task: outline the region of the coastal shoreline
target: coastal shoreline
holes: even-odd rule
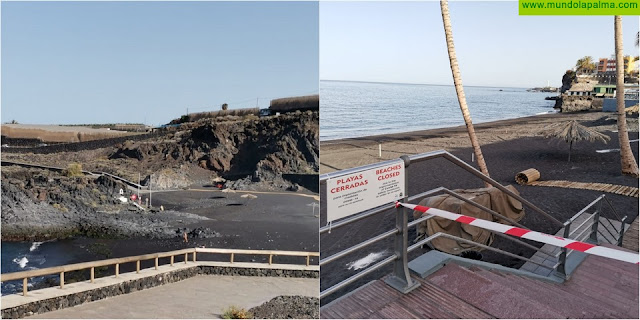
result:
[[[322,174],[396,158],[405,154],[415,154],[444,149],[450,151],[471,147],[465,125],[460,126],[412,131],[400,133],[384,134],[353,138],[348,138],[324,141],[320,141],[320,151],[321,155],[320,174]],[[615,118],[615,113],[599,112],[577,112],[575,113],[558,113],[529,116],[474,124],[475,130],[481,145],[513,140],[520,138],[540,136],[536,133],[547,126],[574,119],[599,131],[616,131],[616,122],[609,119]],[[627,118],[630,133],[638,131],[638,118]],[[382,157],[379,157],[379,143],[382,150]]]
[[[439,135],[462,132],[466,133],[466,125],[459,125],[457,126],[453,126],[412,131],[393,133],[372,135],[359,137],[344,138],[320,141],[321,146],[362,140],[382,141],[391,140],[396,140],[423,135]],[[515,118],[496,120],[478,123],[474,123],[475,130],[482,129],[509,126],[529,121],[550,118],[552,118],[563,115],[573,115],[583,113],[581,112],[577,113],[553,113],[534,115]]]

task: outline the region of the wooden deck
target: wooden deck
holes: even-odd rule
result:
[[[633,264],[590,255],[583,261],[569,280],[563,283],[557,283],[535,279],[524,275],[476,266],[464,267],[455,263],[450,263],[423,279],[413,278],[421,283],[420,287],[407,294],[402,294],[389,286],[381,279],[372,282],[326,305],[321,308],[321,318],[347,319],[352,318],[413,318],[422,319],[437,318],[441,319],[470,318],[544,318],[548,319],[565,318],[621,318],[638,319],[639,314],[638,291],[638,266]]]

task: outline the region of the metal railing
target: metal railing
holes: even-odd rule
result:
[[[450,239],[454,236],[443,234],[436,234],[420,241],[408,248],[408,228],[428,220],[434,216],[424,216],[409,223],[408,218],[409,210],[399,206],[396,210],[396,224],[395,228],[320,260],[320,267],[388,237],[394,236],[394,254],[366,269],[344,280],[321,292],[320,297],[322,298],[339,290],[361,278],[392,262],[394,263],[392,275],[384,280],[400,292],[407,293],[415,288],[420,284],[411,279],[408,268],[408,253],[416,249],[421,245],[429,242],[438,237],[446,237]],[[561,222],[533,204],[500,184],[473,167],[446,151],[441,150],[416,155],[399,157],[404,161],[405,173],[405,196],[401,201],[408,203],[443,192],[449,194],[478,208],[517,226],[523,227],[514,221],[503,216],[498,213],[443,187],[434,189],[409,197],[409,188],[408,181],[410,174],[410,165],[415,162],[420,162],[439,158],[443,158],[472,174],[533,210],[559,226],[564,226]],[[320,228],[320,234],[326,233],[333,229],[339,228],[386,211],[392,210],[395,206],[392,202],[334,222],[327,226]],[[333,178],[383,166],[397,163],[397,159],[387,161],[325,174],[320,177],[320,183],[326,185],[327,180]],[[490,247],[484,245],[484,248],[502,253],[549,268],[541,264],[519,256]],[[533,247],[522,241],[506,236],[511,240],[529,247]],[[461,239],[462,243],[470,240]],[[482,246],[477,243],[472,244]]]
[[[184,263],[187,264],[191,255],[191,261],[196,263],[196,253],[226,254],[230,254],[230,264],[234,263],[234,255],[264,255],[268,256],[268,264],[272,265],[274,256],[297,256],[306,258],[306,266],[310,266],[310,257],[320,257],[319,252],[286,251],[268,250],[253,250],[231,249],[205,248],[189,248],[179,250],[118,258],[79,263],[47,268],[9,273],[0,274],[0,280],[1,282],[23,279],[23,296],[27,296],[28,290],[28,278],[58,274],[60,282],[59,287],[63,290],[65,283],[65,273],[75,271],[90,269],[90,277],[89,282],[94,284],[95,278],[95,268],[103,267],[114,266],[115,270],[115,278],[118,278],[120,274],[120,265],[127,263],[136,263],[136,273],[140,273],[140,262],[153,259],[155,271],[159,269],[159,259],[169,257],[169,265],[174,267],[175,257],[184,255]]]
[[[618,246],[622,244],[627,216],[621,218],[605,194],[603,194],[582,209],[564,223],[563,232],[563,237],[573,239],[579,241],[589,241],[593,243],[598,243],[598,233],[603,237],[601,239],[605,240],[611,244]],[[559,276],[566,278],[567,274],[566,265],[567,259],[575,250],[565,248],[561,248],[560,252],[554,256],[558,257],[558,261],[553,267]],[[603,202],[606,202],[617,220],[621,222],[620,229],[616,228],[610,219],[604,219],[611,227],[615,231],[613,232],[603,223],[600,220]],[[588,217],[573,229],[571,228],[575,221],[584,216],[589,214],[588,210],[594,207],[598,204],[598,208]],[[610,235],[614,242],[609,241],[608,237],[599,229],[600,225]]]

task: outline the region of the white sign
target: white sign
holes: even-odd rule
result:
[[[124,193],[123,189],[119,189],[119,194],[121,195],[125,194]]]
[[[339,219],[401,199],[406,195],[405,184],[405,174],[404,161],[400,159],[398,161],[387,165],[342,176],[333,178],[327,180],[327,222]]]

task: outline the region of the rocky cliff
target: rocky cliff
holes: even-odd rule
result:
[[[109,155],[109,159],[127,159],[145,163],[151,172],[161,172],[145,179],[145,183],[151,180],[152,185],[171,187],[160,180],[171,180],[189,184],[189,178],[181,176],[179,170],[167,171],[167,168],[174,168],[178,165],[193,165],[206,170],[217,176],[233,180],[250,176],[253,182],[279,183],[283,174],[312,174],[318,172],[319,164],[318,152],[319,148],[318,112],[307,111],[261,118],[251,116],[243,119],[235,119],[227,117],[220,119],[207,119],[190,124],[185,130],[180,130],[160,141],[144,141],[124,143],[118,147]],[[169,179],[164,179],[162,175],[174,175]]]

